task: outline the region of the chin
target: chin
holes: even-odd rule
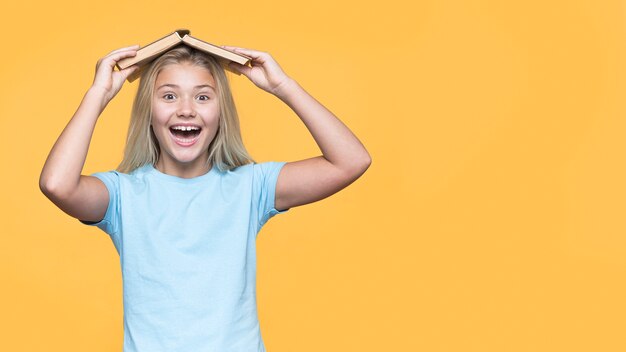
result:
[[[173,153],[169,155],[173,160],[174,161],[180,164],[184,164],[188,165],[193,164],[198,162],[202,162],[208,160],[208,155],[204,155],[199,153],[187,154],[177,153]]]

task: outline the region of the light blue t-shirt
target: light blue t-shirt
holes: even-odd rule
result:
[[[188,180],[162,173],[149,164],[139,168],[128,174],[111,171],[92,174],[105,183],[110,195],[110,202],[104,218],[98,223],[82,222],[97,227],[109,234],[120,257],[123,283],[124,325],[123,352],[265,352],[265,347],[260,332],[256,301],[256,238],[259,231],[270,218],[289,209],[279,211],[275,207],[275,188],[278,175],[285,162],[266,162],[246,165],[222,172],[215,166],[206,174]]]

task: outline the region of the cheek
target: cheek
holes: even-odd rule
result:
[[[152,107],[152,118],[151,118],[153,123],[157,123],[167,121],[169,115],[170,117],[171,114],[171,108],[167,106],[163,106],[162,104],[153,104]]]
[[[221,114],[221,111],[218,105],[207,106],[206,108],[203,112],[203,115],[207,117],[210,121],[218,122]]]

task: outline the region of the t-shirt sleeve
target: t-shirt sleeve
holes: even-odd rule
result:
[[[258,217],[259,229],[271,218],[275,215],[287,212],[290,208],[284,209],[279,211],[275,207],[275,193],[277,180],[281,169],[287,162],[276,162],[272,161],[270,162],[258,163],[253,165],[255,198],[252,200],[257,202]]]
[[[107,172],[103,172],[95,173],[91,175],[101,180],[105,185],[109,194],[109,203],[103,219],[98,222],[79,220],[81,223],[92,226],[96,226],[109,235],[114,235],[118,232],[120,224],[120,198],[119,175],[117,171],[109,171]]]

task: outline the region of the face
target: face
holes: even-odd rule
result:
[[[157,164],[161,170],[199,170],[205,168],[205,164],[209,154],[208,147],[218,131],[220,110],[216,88],[215,80],[207,69],[187,63],[167,65],[161,70],[156,79],[152,101],[152,117],[151,124],[160,147],[160,156]]]

